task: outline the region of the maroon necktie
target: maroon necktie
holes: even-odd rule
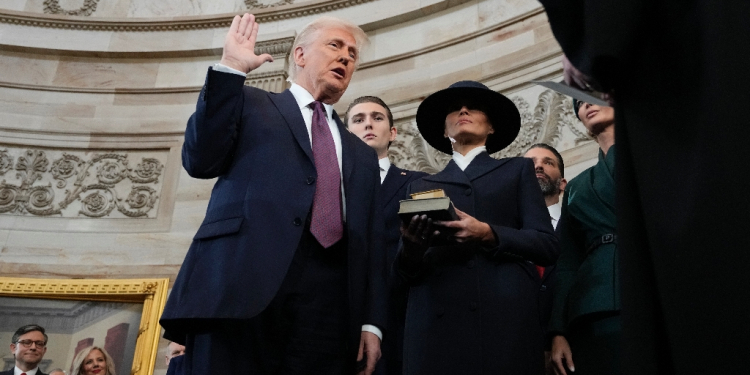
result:
[[[317,173],[316,188],[313,203],[310,230],[313,235],[323,247],[327,248],[339,241],[343,236],[343,225],[341,203],[341,180],[335,145],[326,117],[325,109],[320,101],[315,101],[310,104],[313,110],[311,129],[313,158]]]

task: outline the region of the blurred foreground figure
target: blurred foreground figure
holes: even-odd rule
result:
[[[730,374],[747,373],[745,340],[750,334],[750,322],[746,317],[750,301],[750,292],[744,285],[744,269],[750,260],[746,217],[750,207],[746,178],[734,162],[745,157],[747,117],[736,105],[750,101],[750,74],[747,70],[750,53],[750,1],[685,1],[543,0],[554,33],[567,57],[564,61],[566,80],[582,88],[588,85],[614,94],[616,103],[617,141],[617,195],[618,243],[621,268],[623,340],[622,374]]]

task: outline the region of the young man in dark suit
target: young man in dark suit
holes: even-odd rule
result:
[[[349,130],[375,150],[378,155],[381,181],[380,190],[380,201],[385,222],[385,231],[383,235],[387,257],[387,263],[389,267],[395,259],[401,234],[400,230],[401,222],[398,215],[399,201],[407,198],[406,190],[411,182],[428,174],[424,172],[405,170],[392,165],[388,157],[389,146],[396,139],[397,129],[393,123],[393,117],[389,107],[380,98],[372,96],[364,96],[354,100],[349,106],[346,116],[346,123]],[[389,285],[389,309],[388,326],[389,334],[383,344],[383,361],[378,367],[378,374],[402,374],[403,334],[408,289],[401,283],[399,278],[391,278]]]
[[[34,324],[30,324],[17,329],[11,339],[10,349],[15,359],[15,368],[0,373],[0,375],[13,375],[17,374],[34,375],[46,375],[39,370],[38,366],[45,354],[48,338],[43,327]]]
[[[327,16],[315,20],[301,30],[293,45],[289,64],[292,87],[278,95],[244,85],[246,74],[273,58],[268,54],[257,56],[254,51],[258,28],[253,15],[236,16],[225,39],[222,62],[210,68],[194,114],[188,122],[182,154],[184,169],[195,178],[217,178],[204,221],[197,233],[179,273],[160,321],[170,339],[186,345],[184,364],[188,374],[263,373],[354,374],[358,359],[365,375],[372,372],[380,355],[381,327],[385,327],[386,282],[385,255],[379,245],[382,222],[377,207],[378,164],[375,152],[345,129],[332,107],[345,92],[359,59],[360,48],[367,37],[360,28],[348,22]]]

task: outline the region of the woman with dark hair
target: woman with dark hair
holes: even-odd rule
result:
[[[404,346],[404,374],[479,374],[483,373],[538,374],[543,372],[543,340],[538,315],[537,296],[539,285],[535,264],[545,266],[555,263],[559,249],[531,160],[523,158],[494,159],[488,155],[504,148],[514,140],[520,128],[520,114],[511,100],[477,82],[461,81],[432,95],[423,101],[417,112],[417,124],[421,134],[432,147],[453,157],[444,170],[411,183],[409,193],[442,188],[455,205],[458,221],[433,222],[425,216],[416,216],[402,227],[402,243],[394,267],[409,286]],[[451,233],[448,246],[432,246],[442,230]]]
[[[551,359],[556,375],[565,375],[568,370],[576,374],[611,375],[619,373],[619,361],[621,333],[619,283],[617,253],[615,203],[615,143],[614,108],[573,101],[576,114],[600,147],[598,163],[583,172],[567,184],[562,204],[561,222],[561,255],[556,267],[557,283],[553,293],[553,309],[549,332],[552,336]]]
[[[78,353],[73,361],[73,370],[70,375],[116,375],[114,362],[110,355],[102,347],[92,346],[83,349]]]

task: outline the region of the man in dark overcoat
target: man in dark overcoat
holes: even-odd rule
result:
[[[173,340],[186,344],[184,364],[187,374],[271,373],[278,374],[353,374],[358,356],[365,373],[371,373],[380,355],[380,336],[385,325],[385,256],[378,244],[381,222],[377,206],[378,168],[375,152],[346,130],[332,108],[346,89],[359,59],[360,48],[366,36],[356,25],[330,17],[318,18],[303,29],[294,41],[290,63],[291,88],[278,95],[244,85],[246,73],[273,59],[270,55],[256,55],[254,51],[258,28],[252,15],[236,16],[225,40],[222,62],[210,68],[194,114],[188,122],[182,156],[185,169],[193,178],[217,178],[204,221],[193,240],[160,320]]]
[[[383,235],[388,265],[393,264],[396,256],[401,235],[400,229],[401,221],[398,215],[399,201],[407,198],[407,188],[411,182],[428,174],[424,172],[406,170],[391,164],[388,154],[389,147],[396,138],[398,130],[394,124],[390,108],[380,98],[372,96],[364,96],[354,100],[350,104],[346,114],[348,129],[376,151],[380,168],[381,183],[379,192],[385,227]],[[402,372],[403,334],[408,289],[399,277],[389,277],[388,334],[382,345],[383,359],[378,363],[376,374],[398,375]]]
[[[742,0],[634,0],[543,0],[554,34],[567,57],[564,64],[567,81],[582,87],[590,86],[614,93],[617,128],[617,218],[621,263],[623,351],[622,374],[734,374],[747,372],[745,344],[750,333],[750,321],[746,317],[750,304],[750,290],[744,287],[746,267],[750,260],[747,214],[750,209],[746,175],[733,163],[746,158],[748,117],[740,106],[750,100],[750,74],[746,71],[750,55],[750,3]]]
[[[520,115],[511,100],[477,82],[463,81],[428,97],[418,108],[417,123],[421,134],[431,146],[454,157],[444,170],[410,183],[409,193],[443,188],[455,207],[459,220],[433,223],[426,215],[413,217],[410,223],[402,228],[403,243],[396,260],[396,269],[409,285],[404,347],[404,374],[538,374],[543,372],[544,341],[539,322],[538,297],[539,277],[535,265],[546,266],[554,264],[560,249],[530,160],[523,158],[495,159],[489,156],[513,142],[520,127]],[[446,246],[431,246],[442,230],[452,233]]]

